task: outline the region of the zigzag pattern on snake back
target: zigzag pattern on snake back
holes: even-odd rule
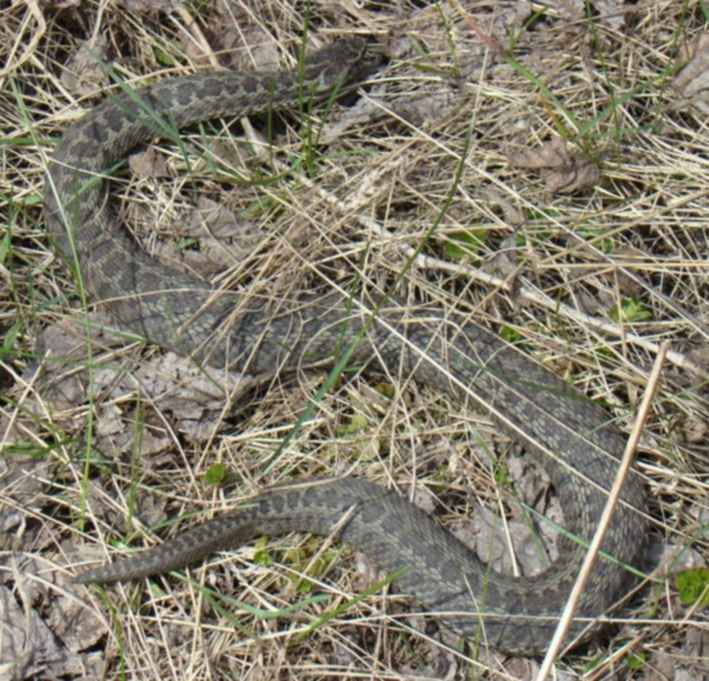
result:
[[[623,448],[623,439],[604,410],[487,330],[471,322],[459,323],[444,313],[416,313],[394,304],[370,315],[341,295],[303,296],[275,313],[259,301],[231,292],[215,292],[202,280],[154,261],[136,246],[109,206],[105,176],[129,149],[164,131],[164,120],[178,127],[224,115],[243,115],[292,105],[305,98],[325,98],[367,76],[373,65],[364,42],[352,38],[323,49],[295,71],[257,74],[213,73],[165,80],[140,91],[110,97],[67,131],[49,166],[45,194],[47,224],[58,251],[79,273],[92,300],[107,306],[117,327],[139,335],[153,343],[219,367],[256,372],[294,369],[305,361],[336,361],[338,349],[361,333],[351,361],[412,375],[418,381],[484,407],[541,462],[561,498],[568,534],[589,542],[597,524]],[[341,479],[264,492],[245,508],[196,527],[158,547],[78,576],[78,582],[113,582],[171,570],[258,535],[298,531],[328,534],[348,510],[352,512],[339,536],[372,557],[388,573],[402,571],[395,584],[461,634],[474,636],[482,630],[488,643],[511,653],[534,654],[545,649],[578,571],[585,549],[565,536],[559,537],[559,559],[539,577],[517,579],[492,572],[477,556],[425,514],[397,494],[361,479]],[[602,549],[624,565],[637,561],[647,527],[641,513],[647,503],[639,476],[630,475]],[[627,589],[630,574],[615,562],[599,560],[580,603],[579,617],[593,618],[602,614]],[[578,634],[586,623],[577,622],[572,633]]]

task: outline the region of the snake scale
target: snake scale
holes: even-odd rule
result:
[[[410,311],[400,304],[386,304],[374,314],[364,312],[346,296],[335,293],[304,296],[276,305],[244,293],[215,291],[199,278],[155,261],[136,245],[109,205],[106,177],[131,148],[172,130],[214,117],[252,114],[331,96],[356,84],[371,73],[373,63],[364,40],[347,38],[323,49],[292,71],[263,73],[218,72],[164,80],[139,91],[113,95],[67,130],[49,165],[45,190],[46,222],[57,251],[74,268],[91,300],[107,308],[116,326],[163,347],[219,367],[258,373],[297,369],[304,361],[335,361],[343,346],[359,337],[350,360],[371,369],[405,375],[485,409],[543,465],[561,499],[567,531],[559,537],[559,558],[539,576],[516,578],[496,573],[437,523],[398,494],[362,479],[346,478],[266,491],[241,509],[195,527],[161,545],[78,576],[77,582],[109,583],[168,571],[194,562],[214,551],[229,548],[258,535],[302,531],[326,535],[349,513],[337,536],[372,557],[387,574],[397,573],[396,585],[464,637],[481,634],[490,645],[515,654],[538,654],[546,648],[586,550],[573,537],[588,542],[599,520],[625,441],[604,410],[482,326],[437,311]],[[602,549],[617,562],[599,559],[582,598],[578,618],[598,618],[627,588],[633,577],[622,567],[638,561],[647,528],[643,516],[646,502],[643,484],[635,473],[627,481]],[[580,633],[588,619],[574,623],[572,634]]]

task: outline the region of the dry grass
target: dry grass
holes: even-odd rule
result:
[[[128,221],[147,248],[207,273],[226,267],[214,282],[239,282],[283,291],[325,282],[337,286],[394,285],[402,296],[476,316],[610,408],[622,427],[628,428],[660,343],[670,341],[672,351],[641,442],[639,463],[650,493],[655,558],[667,546],[679,554],[673,570],[706,563],[709,548],[707,356],[709,213],[709,131],[704,113],[678,102],[672,83],[684,47],[692,45],[709,19],[706,2],[639,2],[621,26],[597,14],[576,19],[541,9],[522,26],[505,3],[448,3],[423,12],[402,1],[357,9],[355,4],[311,2],[310,29],[322,41],[355,31],[386,39],[393,57],[370,92],[360,120],[350,121],[344,107],[332,109],[317,141],[296,114],[276,120],[277,150],[259,159],[237,138],[238,122],[226,121],[184,136],[194,156],[188,168],[178,148],[163,142],[158,160],[173,177],[154,177],[156,160],[144,159],[114,185]],[[43,168],[61,133],[109,88],[102,71],[83,65],[84,82],[67,79],[62,69],[87,44],[134,84],[215,60],[241,69],[299,45],[307,3],[196,3],[172,15],[139,13],[92,1],[58,12],[39,2],[18,3],[2,15],[2,211],[0,319],[0,448],[3,549],[0,586],[6,626],[15,608],[31,626],[10,664],[19,678],[42,678],[52,673],[105,678],[531,678],[535,663],[504,659],[472,646],[448,649],[419,617],[388,617],[406,610],[396,595],[370,590],[378,577],[348,548],[303,536],[281,537],[214,558],[189,573],[72,596],[65,580],[83,561],[116,556],[121,548],[152,543],[269,485],[308,477],[349,473],[368,477],[434,507],[443,522],[458,528],[484,503],[514,512],[510,479],[522,463],[485,419],[409,382],[396,388],[376,378],[341,381],[319,401],[313,420],[299,422],[323,375],[279,376],[225,408],[222,386],[194,398],[193,376],[181,385],[158,350],[95,338],[89,364],[72,354],[36,373],[38,337],[51,349],[64,348],[70,320],[85,319],[73,279],[50,248],[41,213]],[[614,637],[565,658],[559,665],[594,678],[670,678],[708,668],[706,610],[680,605],[673,576],[661,575],[634,604]],[[550,192],[538,172],[509,163],[508,154],[541,149],[555,136],[602,168],[602,182],[569,194]],[[214,265],[192,248],[194,205],[207,199],[228,208],[237,250]],[[42,638],[51,630],[56,660],[41,664],[26,657]],[[514,45],[491,22],[491,7],[513,27]],[[208,484],[223,469],[229,484]],[[405,50],[405,37],[416,36],[418,48]]]

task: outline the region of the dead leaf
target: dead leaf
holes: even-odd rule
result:
[[[493,273],[506,278],[516,274],[519,267],[519,259],[518,257],[519,249],[516,242],[516,234],[511,234],[502,241],[499,248],[497,249],[492,257],[485,261],[482,267],[483,271]]]
[[[709,370],[709,343],[703,341],[698,347],[694,348],[687,353],[690,360],[698,366],[706,370]]]
[[[673,87],[685,98],[683,104],[689,104],[696,107],[704,114],[709,114],[709,33],[704,33],[696,40],[695,44],[680,55],[680,60],[688,62],[686,64],[673,80]]]
[[[166,232],[170,238],[156,239],[152,238],[150,226],[158,219],[155,207],[150,205],[138,205],[132,214],[136,221],[145,225],[145,240],[149,240],[151,255],[170,265],[188,270],[205,279],[209,279],[227,269],[241,264],[258,249],[266,235],[257,223],[243,218],[227,207],[206,197],[201,197],[197,206],[174,216],[171,220],[172,225],[160,230]]]
[[[549,566],[549,559],[539,552],[538,539],[527,523],[512,520],[505,523],[497,514],[484,507],[480,507],[476,512],[474,518],[457,523],[450,528],[454,535],[466,544],[474,548],[481,560],[497,571],[506,574],[513,574],[513,564],[506,535],[509,531],[515,554],[515,562],[525,576],[530,576],[539,573]]]
[[[54,601],[47,622],[54,634],[60,638],[66,648],[73,653],[78,653],[94,646],[109,631],[104,620],[96,616],[91,609],[86,607],[85,603],[76,598],[75,594],[67,593]]]
[[[132,173],[139,178],[151,178],[170,177],[171,175],[166,157],[154,147],[152,145],[143,151],[129,155],[129,166]]]
[[[600,23],[615,31],[619,31],[625,26],[626,13],[623,5],[625,4],[624,0],[594,0],[593,5],[598,14],[598,19]]]
[[[56,678],[68,675],[82,674],[85,670],[81,657],[67,650],[55,633],[47,625],[38,612],[25,598],[20,605],[13,590],[0,586],[0,624],[3,634],[0,638],[0,659],[5,669],[0,668],[0,673],[4,673],[8,679]]]
[[[386,109],[386,87],[382,85],[373,88],[366,97],[358,99],[354,105],[343,110],[342,115],[333,119],[328,117],[319,134],[319,142],[324,145],[332,144],[354,127],[362,126],[382,118],[382,111]],[[408,113],[397,110],[406,120],[427,120],[439,116],[445,111],[449,110],[444,97],[439,97],[436,104],[432,102],[422,102],[423,98],[412,98],[411,107],[415,110]]]
[[[204,30],[205,39],[211,52],[207,53],[204,46],[196,41],[188,34],[184,34],[182,44],[183,50],[193,63],[200,65],[213,65],[215,58],[221,66],[230,70],[251,72],[261,70],[270,71],[283,65],[281,60],[282,54],[277,40],[272,32],[253,20],[253,15],[234,4],[227,8],[218,3],[216,11],[209,14],[208,22]]]
[[[0,457],[0,479],[2,483],[2,490],[3,500],[15,500],[20,508],[13,508],[11,504],[7,503],[0,504],[0,548],[9,549],[18,546],[5,545],[5,541],[17,542],[17,537],[10,530],[19,527],[26,517],[26,511],[31,508],[41,508],[44,502],[44,493],[46,489],[46,480],[51,478],[52,465],[48,460],[18,459],[14,457]]]
[[[254,386],[256,379],[235,372],[197,367],[190,359],[167,353],[161,356],[153,358],[136,371],[136,375],[142,390],[154,399],[156,406],[162,410],[168,410],[172,416],[171,422],[178,431],[184,433],[191,441],[201,442],[210,437],[221,422],[222,414],[226,403]]]
[[[170,413],[172,425],[195,442],[211,436],[220,421],[226,400],[253,387],[255,380],[237,373],[197,367],[192,360],[169,353],[142,360],[139,367],[129,371],[124,360],[107,360],[101,363],[96,362],[99,340],[104,348],[109,337],[104,326],[105,316],[90,314],[88,323],[66,320],[44,330],[43,346],[52,350],[50,361],[43,364],[43,398],[57,409],[70,410],[83,404],[89,399],[95,400],[94,408],[97,416],[95,431],[96,443],[105,455],[114,457],[129,452],[138,443],[143,454],[163,452],[171,443],[167,436],[153,430],[145,423],[138,433],[130,424],[134,423],[133,405],[125,400],[132,395],[138,396],[141,402]],[[91,342],[91,373],[86,368],[88,354],[87,342]],[[111,339],[114,344],[125,344],[125,340],[117,336]],[[61,414],[55,414],[56,419],[61,420]],[[72,429],[72,422],[64,426]]]
[[[661,650],[654,650],[645,667],[645,672],[643,678],[646,681],[656,681],[659,679],[674,679],[677,662],[675,658],[676,656]]]
[[[681,653],[684,660],[687,665],[689,672],[688,678],[696,681],[703,678],[705,679],[709,678],[709,674],[707,671],[706,663],[709,658],[709,631],[706,627],[691,626],[686,629],[684,642]]]
[[[258,247],[265,236],[256,223],[240,218],[226,207],[203,196],[189,218],[188,234],[198,239],[200,244],[200,252],[205,261],[203,265],[207,272],[213,273],[240,262]]]
[[[657,566],[656,569],[657,574],[664,577],[671,576],[683,571],[699,567],[705,567],[706,562],[700,553],[693,549],[680,544],[670,543],[663,543],[653,547],[653,551],[659,552],[659,557],[652,556],[651,559],[652,564]]]
[[[139,430],[134,427],[130,427],[129,423],[134,420],[132,410],[126,414],[114,401],[106,401],[97,406],[96,415],[95,442],[97,449],[109,458],[116,459],[129,452],[139,450],[141,457],[146,457],[146,460],[153,460],[156,454],[168,450],[174,442],[165,435],[158,435],[149,424],[143,424]]]
[[[450,115],[454,115],[458,107],[465,106],[462,85],[479,80],[484,67],[485,80],[493,81],[498,74],[506,72],[509,68],[502,56],[504,48],[532,14],[531,2],[501,0],[495,3],[495,10],[491,14],[489,7],[472,2],[456,3],[436,3],[415,11],[403,11],[388,36],[383,48],[385,54],[402,65],[397,67],[396,78],[387,80],[384,89],[378,95],[385,105],[381,107],[415,126],[434,125]],[[423,76],[431,79],[422,95],[415,95],[406,84],[409,77],[417,81]],[[405,86],[400,92],[398,82]]]
[[[707,434],[709,431],[709,426],[706,421],[698,415],[687,417],[683,425],[683,431],[685,439],[688,443],[698,444],[707,440]]]
[[[81,95],[93,94],[100,90],[111,81],[105,68],[108,52],[108,45],[106,37],[102,34],[98,34],[95,39],[84,43],[65,65],[61,77],[61,82],[68,91],[74,94]]]
[[[84,402],[89,394],[88,376],[84,366],[90,358],[94,359],[103,352],[113,347],[125,345],[126,339],[111,331],[111,322],[107,315],[99,313],[87,313],[80,319],[66,319],[42,329],[34,351],[43,358],[41,366],[43,372],[41,377],[43,397],[59,408],[68,408]],[[105,377],[98,368],[93,377],[92,387],[100,389],[109,386],[116,374],[108,376],[108,384],[102,383],[101,376]]]
[[[557,3],[559,15],[568,22],[577,22],[584,18],[586,9],[585,6],[585,0],[558,0]]]
[[[532,681],[538,678],[540,666],[538,661],[533,659],[527,659],[519,657],[515,657],[506,661],[505,666],[505,675],[512,679],[520,681]],[[553,676],[556,681],[571,681],[573,677],[569,676],[565,678],[555,670]]]
[[[552,194],[559,193],[571,193],[584,190],[596,185],[601,180],[601,174],[598,167],[594,162],[579,155],[573,155],[569,152],[566,141],[558,136],[536,149],[528,149],[512,152],[507,155],[510,164],[517,167],[544,170],[546,189]]]
[[[411,500],[413,504],[428,514],[433,514],[436,509],[435,499],[434,498],[427,488],[416,486],[413,493]]]
[[[398,675],[405,679],[425,678],[436,679],[440,681],[452,681],[457,678],[462,678],[458,675],[459,667],[458,653],[454,652],[459,642],[451,643],[449,647],[441,646],[436,640],[426,637],[417,641],[417,649],[415,657],[417,661],[415,665],[405,665],[401,667]],[[425,620],[421,618],[407,618],[407,622],[417,629],[425,632]],[[417,621],[421,619],[421,624]]]

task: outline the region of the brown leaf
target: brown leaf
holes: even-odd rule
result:
[[[615,31],[619,31],[624,27],[626,14],[623,6],[625,0],[594,0],[593,6],[598,13],[599,22],[604,25]]]
[[[168,177],[171,175],[167,161],[167,158],[154,147],[149,147],[143,151],[131,154],[129,158],[129,165],[131,172],[140,178],[151,178]]]
[[[673,80],[673,87],[684,97],[685,101],[696,107],[705,114],[709,114],[709,33],[704,33],[696,40],[695,44],[681,54],[680,59],[687,60],[686,64]]]
[[[9,679],[51,678],[82,673],[82,658],[68,651],[43,619],[38,610],[31,606],[28,600],[20,598],[23,602],[19,604],[14,591],[0,586],[0,626],[4,634],[0,638],[0,671]],[[94,631],[98,628],[94,624]]]
[[[190,270],[207,279],[241,262],[254,253],[264,238],[264,234],[255,222],[240,217],[229,208],[203,196],[187,216],[175,220],[175,233],[179,233],[182,238],[180,242],[173,239],[160,240],[152,246],[152,254],[166,263]],[[198,248],[183,248],[185,239],[193,241],[198,244]],[[149,222],[152,217],[148,209],[144,219]]]
[[[11,548],[10,540],[15,546],[19,538],[9,531],[19,526],[23,518],[22,510],[41,507],[47,485],[46,480],[51,478],[52,465],[46,460],[20,459],[8,456],[0,458],[0,478],[2,482],[4,504],[0,504],[0,548],[5,549]],[[17,506],[7,502],[11,499],[17,501]],[[26,539],[24,535],[21,541]]]
[[[597,184],[601,178],[600,170],[594,162],[579,155],[573,155],[569,152],[566,141],[558,136],[538,148],[511,152],[507,156],[510,164],[517,167],[544,170],[546,189],[551,193],[571,193],[584,190]]]
[[[93,94],[109,83],[109,78],[104,66],[107,59],[108,45],[105,36],[99,34],[95,40],[85,42],[66,64],[61,75],[61,82],[68,91],[78,95]]]
[[[76,367],[83,369],[88,357],[95,357],[108,348],[126,343],[118,334],[110,333],[111,323],[107,316],[99,313],[90,313],[79,319],[66,319],[45,328],[40,334],[35,349],[38,355],[44,356],[42,367],[43,396],[60,408],[71,407],[83,403],[88,394],[88,378],[85,371],[77,371]],[[93,375],[94,387],[101,385],[99,370]]]
[[[196,65],[212,65],[215,58],[223,67],[238,71],[270,70],[277,69],[281,63],[282,54],[277,39],[264,26],[254,22],[252,14],[233,6],[227,10],[210,13],[204,33],[212,54],[206,53],[203,46],[186,34],[183,39],[183,51]]]

